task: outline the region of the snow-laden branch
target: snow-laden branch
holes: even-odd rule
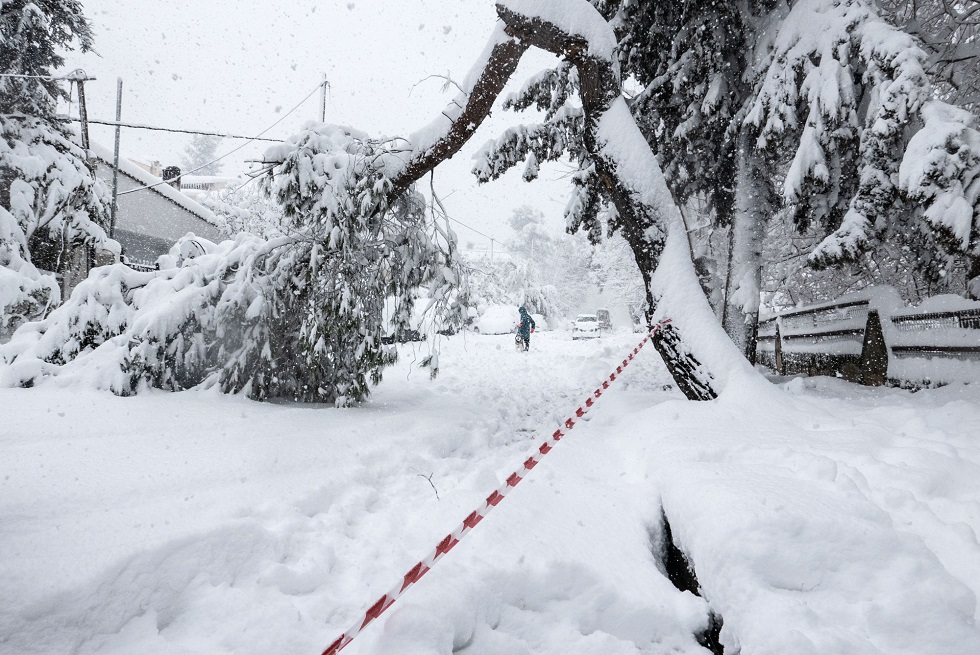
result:
[[[796,3],[782,22],[746,121],[759,130],[758,146],[777,149],[785,135],[799,132],[799,142],[784,183],[783,195],[787,204],[804,206],[834,231],[811,253],[810,262],[820,266],[857,258],[885,226],[898,198],[897,175],[908,138],[923,105],[934,93],[925,70],[928,58],[909,34],[890,26],[866,0],[802,0]],[[839,202],[851,199],[842,218],[832,212]],[[811,217],[804,215],[798,221],[804,228]]]
[[[976,117],[969,112],[939,101],[926,103],[922,112],[924,127],[911,138],[899,172],[899,187],[910,199],[924,204],[923,216],[950,244],[950,248],[980,257],[980,214],[976,213],[980,200],[980,133],[976,128]]]
[[[489,114],[495,100],[514,71],[528,46],[508,36],[501,25],[495,29],[483,51],[459,87],[460,91],[429,124],[404,138],[374,139],[349,127],[311,124],[304,132],[267,151],[266,160],[280,162],[304,149],[316,151],[318,156],[330,159],[337,172],[333,174],[323,173],[314,183],[323,182],[332,202],[343,204],[346,200],[345,187],[352,178],[375,177],[389,202],[429,172],[439,163],[454,156]]]
[[[595,165],[596,173],[605,185],[621,219],[623,232],[643,272],[657,271],[653,278],[646,277],[648,301],[662,315],[670,315],[686,340],[657,346],[683,391],[691,398],[707,398],[736,379],[759,379],[719,325],[701,289],[686,244],[680,212],[669,191],[659,164],[639,129],[622,94],[622,86],[613,46],[616,40],[611,27],[587,0],[500,0],[496,8],[510,35],[569,60],[577,69],[585,120],[584,140]],[[715,382],[698,362],[699,358],[716,377]],[[665,243],[671,243],[671,251],[665,251]]]

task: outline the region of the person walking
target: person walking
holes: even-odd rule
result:
[[[525,307],[522,304],[518,309],[520,317],[520,321],[518,325],[518,335],[522,343],[523,352],[529,350],[529,343],[530,335],[533,331],[535,327],[535,322]]]

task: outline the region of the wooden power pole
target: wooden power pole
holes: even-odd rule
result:
[[[84,82],[89,81],[93,81],[97,78],[90,77],[81,69],[77,69],[64,78],[77,84],[78,88],[79,104],[79,110],[81,141],[82,148],[87,151],[90,149],[86,100],[84,90]]]

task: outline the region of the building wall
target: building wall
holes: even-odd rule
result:
[[[172,244],[189,232],[212,241],[221,241],[224,237],[218,228],[165,196],[151,189],[117,196],[116,236],[124,248],[124,254],[134,259],[150,261],[167,252]],[[146,185],[121,170],[118,177],[120,193]],[[97,171],[98,175],[111,188],[113,171],[111,166],[99,159]]]

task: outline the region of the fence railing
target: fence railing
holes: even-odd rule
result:
[[[878,291],[855,294],[833,301],[789,310],[760,321],[758,335],[757,361],[782,374],[831,375],[864,384],[879,385],[888,381],[899,384],[931,385],[964,379],[980,381],[980,306],[950,311],[919,311],[901,306],[895,293]]]
[[[148,272],[159,270],[159,266],[155,263],[141,262],[127,259],[123,262],[129,267],[137,271]]]

